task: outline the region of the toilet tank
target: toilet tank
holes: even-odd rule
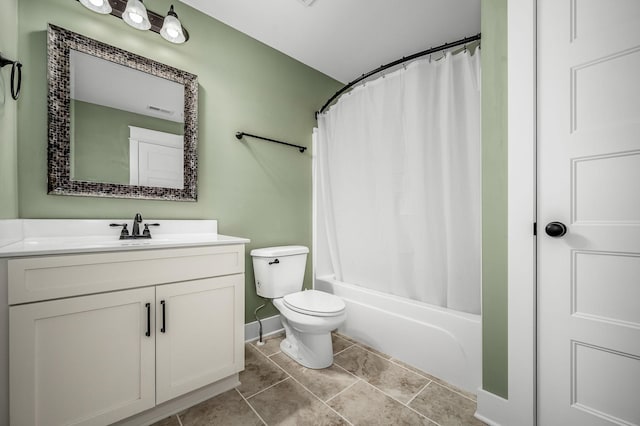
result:
[[[294,293],[302,289],[307,256],[309,249],[303,246],[280,246],[257,249],[254,249],[250,252],[253,262],[256,289],[259,296],[270,299],[279,298],[291,293]]]

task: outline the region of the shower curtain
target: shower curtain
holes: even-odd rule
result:
[[[465,312],[480,314],[481,264],[481,159],[480,128],[480,49],[473,55],[468,51],[454,55],[448,53],[440,60],[418,60],[399,70],[358,87],[342,97],[330,110],[318,116],[318,218],[324,222],[331,263],[337,279],[372,289]]]

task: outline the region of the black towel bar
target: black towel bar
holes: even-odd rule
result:
[[[269,138],[264,137],[251,134],[243,132],[237,132],[235,136],[239,140],[243,138],[243,136],[247,136],[267,141],[281,144],[297,148],[301,153],[305,153],[304,152],[307,148],[303,146],[288,143]]]

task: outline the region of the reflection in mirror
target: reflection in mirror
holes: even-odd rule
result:
[[[196,201],[197,143],[197,76],[102,43],[49,24],[48,35],[49,125],[49,193],[57,194]]]
[[[71,178],[75,180],[121,184],[154,186],[183,189],[183,156],[182,145],[184,122],[183,102],[184,98],[184,86],[172,81],[158,77],[75,50],[70,50],[71,146]],[[135,135],[131,134],[131,128],[149,130],[141,133],[137,130]]]

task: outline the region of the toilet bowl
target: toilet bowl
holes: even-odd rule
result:
[[[281,319],[285,332],[285,337],[280,346],[284,353],[303,366],[314,369],[321,369],[331,366],[333,362],[333,353],[331,332],[340,326],[346,319],[346,307],[341,298],[331,294],[314,290],[301,291],[308,249],[303,246],[283,246],[251,250],[253,262],[257,294],[271,299],[281,315]]]
[[[274,299],[273,303],[280,313],[286,337],[279,346],[283,352],[303,366],[314,369],[328,368],[333,362],[333,353],[331,332],[339,327],[346,319],[345,303],[335,295],[314,290],[308,290],[291,294],[282,298]],[[288,302],[289,296],[307,296],[302,298],[303,302],[296,305]],[[315,311],[307,310],[302,303],[316,304]],[[319,300],[330,302],[321,307],[317,306]]]

